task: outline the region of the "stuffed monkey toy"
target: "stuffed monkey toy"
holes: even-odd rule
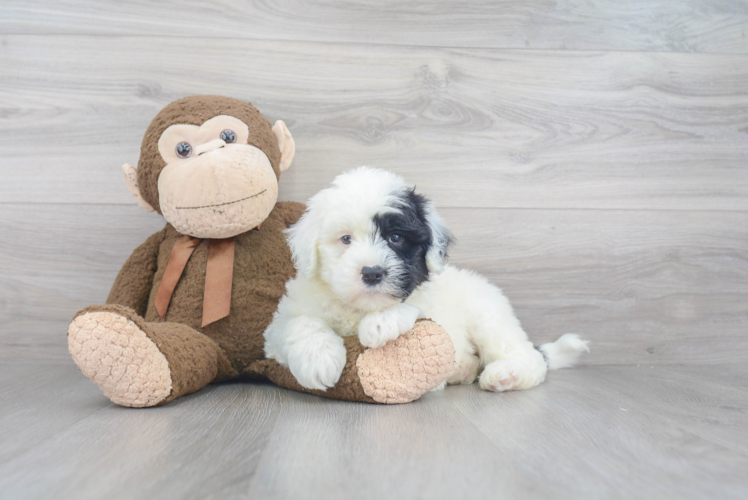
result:
[[[272,126],[250,103],[221,96],[192,96],[170,103],[154,119],[144,135],[138,169],[126,163],[123,167],[125,181],[140,206],[147,211],[158,211],[168,224],[136,249],[119,272],[105,305],[89,306],[76,314],[68,329],[68,347],[77,366],[115,404],[131,407],[160,406],[212,383],[237,379],[267,378],[279,386],[338,399],[375,403],[400,403],[412,401],[445,381],[454,367],[454,349],[448,334],[433,322],[424,319],[396,340],[376,349],[365,349],[354,336],[346,338],[347,364],[337,384],[325,392],[302,388],[287,368],[265,357],[263,334],[285,290],[285,282],[296,274],[283,231],[300,219],[305,207],[297,202],[277,202],[279,177],[290,166],[295,150],[293,138],[282,120]]]

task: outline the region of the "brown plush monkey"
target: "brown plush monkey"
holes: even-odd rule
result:
[[[170,103],[154,118],[143,139],[138,167],[123,165],[126,182],[141,207],[165,216],[168,225],[148,239],[132,253],[117,277],[105,305],[89,307],[77,313],[68,330],[69,350],[77,366],[116,404],[133,407],[159,406],[212,383],[242,377],[267,377],[280,386],[340,399],[384,403],[411,401],[445,381],[453,368],[454,350],[447,333],[431,321],[420,321],[413,329],[380,349],[365,349],[355,337],[345,339],[348,355],[346,367],[336,386],[325,392],[302,389],[288,370],[263,356],[264,332],[285,289],[285,282],[296,273],[282,232],[300,218],[305,206],[296,202],[277,202],[279,174],[289,167],[295,152],[294,140],[282,120],[272,126],[250,103],[220,96],[193,96]]]

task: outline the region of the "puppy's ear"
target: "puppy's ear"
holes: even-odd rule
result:
[[[454,239],[451,233],[445,226],[436,211],[433,202],[428,201],[426,205],[426,221],[431,233],[431,245],[426,256],[426,261],[427,267],[430,273],[439,274],[443,271],[448,248]]]
[[[286,230],[287,240],[292,253],[294,263],[298,271],[302,273],[306,278],[310,279],[317,273],[318,267],[318,252],[317,248],[321,226],[317,217],[309,207],[298,222]]]

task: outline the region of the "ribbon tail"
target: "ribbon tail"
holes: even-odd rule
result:
[[[235,238],[219,240],[211,240],[209,248],[203,305],[202,328],[229,315],[230,311],[234,261]]]
[[[175,243],[171,251],[167,265],[159,286],[156,297],[155,302],[156,309],[161,318],[165,318],[172,295],[188,261],[194,250],[202,240],[188,236],[181,236]]]

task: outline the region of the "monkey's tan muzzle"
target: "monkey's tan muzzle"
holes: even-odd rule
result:
[[[190,161],[169,164],[161,172],[158,182],[162,213],[180,233],[199,238],[219,239],[232,237],[252,229],[265,220],[277,201],[278,189],[277,179],[267,156],[258,148],[248,145],[226,144],[220,139],[196,147],[195,156]]]

